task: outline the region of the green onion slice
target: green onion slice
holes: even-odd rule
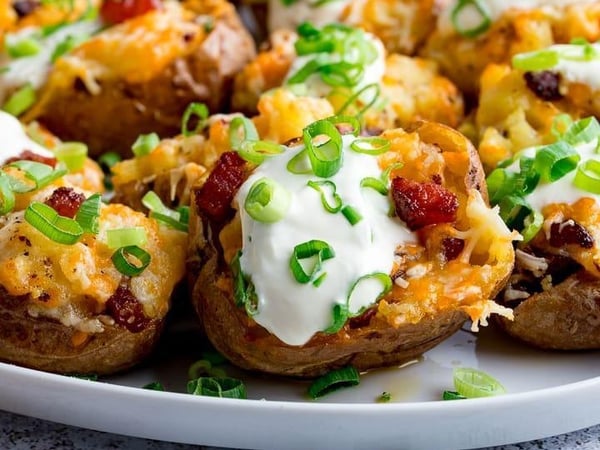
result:
[[[242,272],[240,260],[242,252],[238,251],[234,257],[230,265],[234,280],[234,297],[236,306],[240,307],[243,306],[249,316],[255,315],[258,311],[258,297],[256,293],[254,285],[248,277]]]
[[[111,259],[114,265],[121,274],[132,277],[140,275],[148,266],[151,261],[151,256],[148,252],[136,245],[132,245],[128,246],[125,246],[118,249],[114,252]]]
[[[392,164],[391,164],[387,167],[385,169],[382,173],[381,178],[385,185],[389,187],[390,181],[390,174],[394,171],[399,169],[403,167],[404,164],[401,162],[397,162]]]
[[[140,134],[134,143],[131,148],[133,152],[136,157],[140,157],[146,155],[150,153],[159,145],[160,141],[158,134],[154,133],[148,134]]]
[[[211,361],[203,359],[196,361],[189,367],[188,372],[188,378],[191,380],[195,379],[203,375],[207,375],[213,377],[227,377],[226,373],[224,369],[218,367],[214,367],[215,363],[214,365]]]
[[[110,151],[112,152],[107,152],[102,154],[97,160],[100,165],[107,169],[111,168],[116,164],[120,162],[122,158],[121,158],[120,154]]]
[[[66,54],[86,41],[90,38],[90,34],[84,34],[79,36],[73,35],[69,35],[61,42],[56,46],[51,56],[51,62],[54,63],[57,59]]]
[[[24,220],[54,242],[67,245],[73,245],[79,240],[83,233],[83,229],[75,220],[61,216],[51,207],[43,203],[38,202],[34,202],[29,205],[25,211]]]
[[[319,70],[322,80],[327,84],[331,86],[342,86],[349,87],[356,86],[364,76],[364,66],[358,63],[351,63],[344,61],[333,63],[320,65]]]
[[[117,249],[122,247],[135,246],[144,246],[147,242],[146,230],[142,227],[130,227],[128,228],[110,229],[106,231],[107,246],[112,249]]]
[[[293,75],[287,80],[287,84],[294,84],[303,83],[312,75],[318,72],[322,64],[317,61],[313,59],[308,62],[302,67]]]
[[[274,223],[282,219],[286,214],[289,208],[291,201],[291,195],[287,189],[273,179],[263,177],[253,183],[248,193],[244,203],[244,209],[254,220],[265,223]]]
[[[466,397],[462,395],[455,391],[444,390],[443,395],[443,400],[453,400],[466,399]]]
[[[467,398],[488,397],[506,393],[506,391],[500,382],[485,372],[471,368],[458,368],[454,370],[453,377],[455,389],[461,395]]]
[[[560,57],[557,51],[550,49],[545,49],[536,51],[517,54],[512,57],[512,66],[516,69],[524,71],[539,71],[548,70],[554,67],[559,63]]]
[[[16,202],[15,195],[12,189],[9,177],[2,171],[0,171],[0,216],[7,214],[13,210]]]
[[[327,334],[334,334],[340,331],[350,316],[350,313],[347,305],[343,304],[335,304],[332,310],[333,319],[331,325],[322,331]]]
[[[187,391],[189,394],[224,398],[247,399],[246,387],[243,382],[237,379],[227,377],[223,378],[219,377],[202,377],[189,381],[187,385]]]
[[[73,172],[81,170],[84,166],[88,155],[88,147],[84,143],[76,142],[63,142],[54,149],[54,152],[56,159],[64,164],[69,172]]]
[[[230,124],[228,134],[231,148],[235,150],[239,150],[243,142],[248,140],[255,141],[259,140],[259,135],[253,122],[249,118],[238,116],[233,119]]]
[[[293,276],[299,283],[306,284],[314,280],[321,269],[323,262],[334,257],[335,253],[332,247],[326,242],[319,240],[311,240],[295,246],[290,261],[290,268]],[[307,272],[300,261],[312,258],[312,265]]]
[[[535,160],[535,170],[539,173],[542,180],[552,182],[558,180],[570,172],[576,169],[581,157],[573,147],[564,141],[560,141],[543,147],[537,150]]]
[[[36,92],[32,85],[29,83],[24,86],[12,94],[4,104],[2,108],[4,111],[14,116],[18,116],[30,108],[36,101]]]
[[[162,383],[155,381],[157,382],[152,382],[147,384],[142,387],[144,389],[158,391],[165,391],[165,389]]]
[[[558,140],[562,139],[563,136],[569,128],[573,123],[573,120],[569,114],[563,113],[564,114],[559,114],[553,118],[551,129],[551,134]]]
[[[381,88],[378,83],[373,83],[365,86],[356,92],[346,100],[346,101],[335,114],[349,114],[348,110],[352,107],[359,108],[355,115],[359,118],[370,108],[377,102],[381,94]]]
[[[42,48],[39,41],[33,37],[29,37],[19,40],[15,42],[10,42],[8,34],[5,39],[5,46],[6,50],[10,57],[15,58],[25,57],[30,56],[36,55]]]
[[[308,156],[308,152],[305,147],[293,157],[289,161],[286,167],[289,172],[293,174],[308,174],[312,173],[312,170]]]
[[[340,133],[344,135],[351,134],[355,136],[359,135],[361,127],[360,123],[356,117],[350,116],[340,115],[336,115],[327,118],[327,120],[334,124]],[[348,125],[352,128],[350,132],[342,132],[344,129],[343,125]],[[342,128],[342,130],[339,129]]]
[[[326,178],[333,176],[339,171],[342,165],[343,155],[343,147],[341,134],[337,129],[334,124],[327,120],[323,119],[315,122],[303,129],[303,139],[309,158],[313,172],[319,177]]]
[[[80,206],[75,217],[75,221],[80,225],[84,232],[95,234],[99,233],[99,222],[101,203],[102,203],[100,194],[96,193],[87,198]]]
[[[181,130],[181,134],[187,137],[192,135],[203,129],[205,127],[206,123],[209,113],[207,106],[203,103],[191,102],[187,107],[182,117]],[[197,123],[194,129],[190,130],[189,125],[190,120],[195,116],[197,119]]]
[[[487,31],[492,22],[490,12],[485,2],[481,0],[459,0],[451,12],[451,21],[456,31],[461,35],[470,38],[474,38]],[[461,16],[469,9],[473,10],[478,14],[479,22],[475,25],[468,28],[461,26]]]
[[[510,227],[519,230],[523,228],[525,218],[533,212],[533,210],[527,201],[522,197],[518,195],[507,195],[498,204],[500,208],[500,215],[504,222]]]
[[[388,151],[390,147],[390,142],[386,139],[378,137],[364,137],[354,140],[351,144],[351,149],[358,153],[361,153],[371,155],[379,155],[384,153]]]
[[[562,137],[568,144],[575,145],[583,143],[588,143],[600,136],[600,125],[598,121],[594,116],[591,116],[572,123]]]
[[[380,179],[372,177],[366,177],[361,180],[360,186],[373,189],[382,195],[387,196],[389,192],[389,190],[385,183]]]
[[[256,165],[262,164],[266,158],[283,153],[285,149],[285,147],[279,144],[262,140],[246,140],[241,142],[238,149],[236,149],[240,157],[247,161]]]
[[[312,399],[316,399],[344,387],[348,387],[358,385],[360,381],[360,377],[359,374],[355,368],[351,366],[332,371],[317,379],[308,387],[308,394]]]
[[[368,274],[363,276],[356,280],[350,289],[347,300],[347,304],[350,305],[353,303],[353,297],[355,293],[361,284],[370,280],[375,280],[381,285],[381,289],[372,303],[377,301],[391,291],[393,283],[389,275],[381,272],[375,272],[377,273]],[[359,311],[356,315],[362,314]]]
[[[66,169],[61,167],[55,168],[46,164],[40,163],[35,161],[21,160],[9,164],[8,167],[14,167],[24,172],[26,179],[33,181],[33,186],[25,184],[18,180],[11,177],[12,188],[15,193],[22,193],[31,191],[37,189],[41,189],[67,173]]]
[[[310,180],[306,184],[320,193],[322,205],[323,205],[324,209],[330,213],[336,213],[340,211],[342,207],[342,199],[336,191],[337,188],[334,182],[327,180],[318,181]]]
[[[591,159],[578,166],[573,183],[576,187],[587,192],[600,195],[600,161]]]
[[[345,205],[341,210],[341,212],[351,225],[353,226],[355,225],[363,219],[363,217],[358,210],[356,210],[353,206],[349,205]]]
[[[165,205],[157,194],[153,191],[148,191],[142,198],[142,203],[150,212],[149,217],[153,218],[166,225],[174,229],[185,232],[189,231],[187,223],[182,222],[180,213],[169,208]]]
[[[523,228],[521,232],[523,239],[522,243],[525,244],[531,241],[538,233],[541,229],[544,221],[544,217],[538,210],[534,210],[527,216],[526,216],[523,222]]]

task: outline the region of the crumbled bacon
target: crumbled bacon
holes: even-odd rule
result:
[[[561,223],[554,223],[551,225],[549,242],[552,247],[561,247],[568,244],[574,244],[586,249],[591,249],[594,245],[594,239],[584,227],[572,220]]]
[[[392,195],[395,205],[396,212],[399,218],[406,222],[409,228],[414,231],[427,225],[442,223],[449,223],[455,221],[458,208],[458,199],[454,194],[438,184],[430,182],[426,182],[422,183],[400,177],[392,179]]]
[[[195,205],[198,213],[205,216],[210,220],[214,222],[223,222],[233,212],[231,204],[234,197],[244,180],[244,173],[245,161],[235,152],[225,152],[220,158],[212,172],[202,187],[196,191],[195,200]]]
[[[527,86],[537,97],[543,100],[550,101],[560,100],[563,96],[560,92],[560,77],[557,73],[549,71],[541,71],[539,72],[526,72],[524,76]]]
[[[445,261],[450,261],[456,259],[460,254],[463,251],[465,243],[463,239],[448,237],[443,239],[441,244],[441,248]]]
[[[351,329],[355,329],[364,327],[369,325],[370,321],[375,315],[377,311],[377,307],[373,307],[368,309],[358,316],[350,318],[348,324]]]
[[[134,333],[143,331],[149,325],[149,319],[145,316],[142,305],[126,285],[120,285],[112,296],[107,300],[106,305],[108,313],[115,321],[119,325],[124,327],[129,331]]]
[[[40,6],[40,2],[36,0],[17,0],[12,2],[12,6],[18,17],[22,18],[32,13],[36,9]]]
[[[3,164],[7,165],[13,162],[26,160],[40,163],[55,167],[57,162],[56,158],[44,156],[36,153],[29,150],[25,150],[16,157],[12,157],[6,160]]]
[[[50,197],[46,200],[46,204],[56,210],[58,214],[65,217],[74,218],[81,205],[85,200],[85,196],[83,194],[76,192],[73,188],[67,187],[59,187],[53,191]]]

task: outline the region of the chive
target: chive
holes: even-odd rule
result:
[[[55,169],[52,166],[34,161],[24,160],[19,160],[8,165],[8,167],[14,167],[22,171],[27,179],[33,182],[33,187],[14,179],[10,180],[13,184],[12,188],[14,192],[19,193],[28,192],[37,189],[41,189],[67,173],[65,169],[59,167]]]
[[[354,208],[354,207],[350,205],[345,205],[341,210],[341,212],[351,225],[353,226],[355,225],[362,220],[362,216],[359,211]]]
[[[233,378],[225,377],[199,377],[199,378],[189,381],[187,385],[187,390],[188,394],[226,398],[247,399],[246,388],[242,381]]]
[[[553,118],[551,129],[551,134],[558,140],[562,139],[564,134],[570,127],[573,123],[572,117],[568,114],[564,113],[563,114],[559,114]]]
[[[347,304],[350,305],[352,304],[353,296],[360,284],[366,281],[371,280],[375,280],[381,284],[382,288],[375,298],[373,302],[375,302],[384,296],[392,290],[393,283],[389,275],[381,272],[376,272],[362,276],[357,280],[353,284],[350,289],[347,300]],[[361,312],[357,313],[360,314]]]
[[[99,233],[99,222],[101,202],[101,194],[96,193],[87,198],[80,206],[75,217],[76,222],[80,225],[84,232],[95,234]]]
[[[29,224],[53,241],[65,245],[73,245],[79,240],[83,233],[83,229],[75,220],[61,216],[51,207],[43,203],[38,202],[34,202],[29,205],[25,211],[24,218]]]
[[[344,61],[320,65],[319,70],[322,80],[327,84],[333,86],[356,86],[364,76],[365,69],[364,66],[358,63],[351,63]]]
[[[500,216],[506,224],[510,227],[518,230],[522,229],[525,218],[532,213],[532,209],[528,202],[523,197],[516,195],[510,195],[505,197],[499,202],[500,212]]]
[[[462,36],[470,38],[474,38],[487,31],[492,23],[489,10],[484,1],[480,0],[459,0],[451,12],[451,20],[456,31]],[[470,28],[464,28],[460,23],[460,17],[468,8],[470,8],[475,10],[479,16],[480,22],[476,25]]]
[[[387,196],[389,192],[389,190],[385,183],[381,180],[373,177],[366,177],[361,180],[360,186],[365,187],[373,189],[382,195]]]
[[[206,125],[209,112],[207,106],[203,103],[191,102],[187,107],[182,117],[181,128],[181,134],[187,137],[192,135],[198,132],[203,129]],[[194,129],[190,130],[189,125],[190,120],[195,116],[197,119],[197,123]]]
[[[7,35],[5,48],[10,57],[17,58],[31,56],[38,54],[40,52],[41,48],[40,42],[36,39],[31,37],[22,39],[14,43],[10,43]]]
[[[110,229],[106,231],[107,246],[112,249],[117,249],[122,247],[135,246],[144,246],[147,242],[146,230],[142,227],[130,227],[128,228]]]
[[[165,389],[161,382],[156,381],[147,384],[142,387],[144,389],[158,391],[165,391]]]
[[[308,388],[308,394],[312,399],[316,399],[344,387],[348,387],[358,385],[360,381],[360,377],[359,374],[355,368],[351,366],[348,366],[337,370],[334,370],[315,380]]]
[[[262,140],[246,140],[240,143],[239,149],[236,149],[239,155],[243,159],[256,165],[262,164],[266,158],[283,153],[285,147],[279,144]]]
[[[466,399],[466,397],[462,396],[462,395],[455,391],[444,390],[443,395],[443,400],[451,400]]]
[[[335,304],[332,310],[332,322],[330,326],[323,330],[324,333],[329,334],[334,334],[340,331],[350,316],[347,304]]]
[[[542,229],[544,218],[542,214],[538,211],[532,210],[530,214],[526,216],[523,222],[523,229],[521,230],[521,234],[523,238],[522,243],[525,244],[531,241],[538,233]]]
[[[132,277],[140,275],[147,268],[151,261],[151,256],[148,252],[136,245],[130,245],[119,248],[112,255],[111,259],[115,267],[123,275]]]
[[[287,189],[274,180],[269,178],[263,177],[253,183],[248,193],[244,203],[244,209],[254,220],[265,223],[274,223],[282,219],[286,214],[289,208],[291,201],[291,195]]]
[[[88,147],[84,143],[76,142],[63,142],[54,149],[54,153],[57,160],[65,164],[69,172],[74,172],[83,169],[88,155]]]
[[[97,161],[100,165],[106,169],[110,169],[111,168],[116,164],[120,162],[122,158],[121,157],[118,153],[114,152],[110,151],[112,152],[107,152],[102,154],[98,159]]]
[[[242,272],[240,259],[242,252],[238,250],[232,261],[230,267],[233,275],[234,289],[234,297],[236,306],[240,307],[244,307],[249,316],[255,315],[258,311],[258,298],[256,294],[254,286],[250,279]]]
[[[564,141],[561,141],[545,146],[537,150],[535,158],[535,170],[539,173],[542,180],[552,182],[561,178],[570,172],[576,169],[581,157],[573,147]]]
[[[325,119],[334,124],[340,133],[344,134],[351,134],[357,137],[360,133],[361,127],[360,123],[357,118],[352,116],[339,115],[335,115]],[[342,125],[348,125],[351,127],[351,131],[347,133],[342,133],[340,128],[344,129]]]
[[[292,274],[298,283],[306,284],[314,280],[321,269],[323,262],[334,257],[335,253],[332,247],[324,241],[318,240],[311,240],[295,246],[289,263]],[[314,259],[311,269],[307,272],[302,265],[301,261],[306,259]]]
[[[370,155],[378,155],[382,154],[386,152],[390,149],[390,144],[389,140],[383,138],[377,137],[366,137],[362,138],[359,138],[352,142],[350,146],[355,152]]]
[[[15,195],[11,187],[10,180],[8,176],[2,171],[0,171],[0,216],[6,215],[14,209],[16,201]]]
[[[381,394],[377,399],[378,402],[381,403],[386,403],[390,401],[391,401],[392,397],[390,393],[386,391],[385,391],[381,393]]]
[[[184,232],[188,232],[188,227],[187,223],[182,222],[180,213],[171,209],[164,205],[164,204],[158,195],[153,191],[148,191],[142,198],[142,203],[150,212],[149,217],[150,217],[171,228]]]
[[[287,84],[294,84],[303,83],[312,75],[318,72],[321,66],[319,62],[315,60],[310,60],[294,74],[287,79]]]
[[[210,360],[202,359],[197,361],[196,361],[189,367],[188,372],[188,378],[191,380],[199,378],[200,376],[207,375],[211,377],[226,377],[227,375],[224,369],[217,367],[213,367],[218,364],[212,364]]]
[[[594,116],[591,116],[577,121],[571,124],[570,125],[562,137],[562,139],[569,144],[574,146],[583,143],[588,143],[600,136],[600,125]]]
[[[591,159],[578,166],[573,183],[576,187],[587,192],[600,195],[600,161]]]
[[[245,117],[236,117],[230,122],[228,134],[230,145],[233,150],[239,150],[243,142],[247,140],[256,141],[260,138],[253,122],[249,119]]]
[[[524,71],[540,71],[552,69],[554,67],[559,63],[560,58],[557,51],[550,49],[541,50],[530,52],[517,54],[512,57],[512,64],[513,68]]]
[[[342,208],[342,199],[336,191],[337,188],[334,182],[327,180],[318,181],[310,180],[306,184],[315,190],[320,194],[322,206],[330,213],[338,213]]]
[[[326,178],[333,176],[339,171],[342,165],[343,154],[341,135],[335,126],[329,121],[325,119],[314,122],[303,129],[303,138],[313,172],[319,177]],[[326,139],[317,144],[316,140],[325,137]]]
[[[59,58],[72,50],[77,47],[90,38],[90,36],[86,34],[77,36],[73,35],[69,35],[61,42],[56,46],[51,56],[51,62],[53,63]]]
[[[295,174],[307,174],[312,173],[312,170],[308,156],[308,152],[305,147],[293,157],[289,161],[286,168],[290,173]]]
[[[359,118],[370,108],[376,103],[381,94],[381,88],[378,83],[373,83],[365,86],[356,92],[350,97],[345,102],[335,114],[349,114],[348,110],[351,106],[355,106],[360,101],[365,105],[354,114]],[[365,93],[369,93],[373,90],[373,94],[369,97],[367,101],[363,101]]]
[[[148,134],[140,134],[134,143],[131,148],[135,156],[138,157],[144,156],[150,153],[159,145],[160,141],[158,134],[154,133]]]
[[[454,370],[453,377],[455,389],[461,395],[467,398],[488,397],[503,394],[507,392],[500,382],[490,375],[482,371],[471,368],[458,368]]]
[[[2,107],[4,111],[14,116],[19,116],[33,105],[36,100],[36,92],[32,85],[29,83],[19,89],[11,95]]]

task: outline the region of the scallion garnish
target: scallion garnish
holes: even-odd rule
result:
[[[507,195],[499,202],[500,212],[500,216],[509,227],[519,230],[523,228],[524,221],[527,216],[533,212],[532,208],[526,200],[522,196],[516,195]]]
[[[36,100],[36,92],[32,85],[29,83],[19,89],[11,95],[2,107],[4,111],[14,116],[19,116],[33,105]]]
[[[522,243],[525,244],[532,240],[537,234],[541,229],[543,224],[544,218],[540,212],[536,210],[532,210],[532,211],[523,221],[523,228],[521,234],[523,238]]]
[[[598,121],[594,116],[591,116],[586,118],[578,120],[570,124],[563,136],[561,138],[569,144],[574,146],[583,143],[588,143],[600,136],[600,125]]]
[[[161,382],[156,381],[147,384],[142,387],[142,389],[152,390],[157,391],[165,391],[165,389]]]
[[[61,216],[51,207],[43,203],[38,202],[34,202],[29,205],[25,211],[24,218],[29,224],[53,241],[61,244],[72,245],[78,242],[83,233],[83,229],[75,220]]]
[[[5,47],[8,53],[11,58],[17,58],[31,56],[36,55],[41,50],[41,46],[39,41],[32,37],[21,39],[13,43],[8,34],[5,39]]]
[[[381,92],[381,87],[376,82],[365,86],[350,96],[340,108],[336,112],[338,115],[343,114],[350,114],[349,109],[352,107],[358,111],[350,111],[360,118],[366,111],[376,103],[380,96]],[[366,96],[368,100],[364,100]]]
[[[232,378],[227,377],[223,378],[219,377],[201,377],[194,380],[189,381],[187,385],[187,390],[188,394],[226,398],[247,399],[246,388],[242,381]]]
[[[219,364],[216,364],[206,359],[201,359],[194,362],[188,369],[188,378],[191,380],[196,379],[202,376],[207,375],[211,377],[226,377],[227,375],[224,369],[219,367],[214,367]]]
[[[488,30],[492,23],[489,9],[485,2],[481,0],[459,0],[451,12],[451,21],[456,31],[461,35],[470,38],[475,38]],[[466,27],[462,25],[461,20],[469,9],[477,14],[479,22],[472,26]]]
[[[118,249],[114,252],[111,258],[116,269],[123,275],[131,277],[140,275],[148,266],[151,261],[151,255],[145,250],[136,245],[128,245],[130,246],[125,246]]]
[[[490,375],[482,371],[471,368],[455,368],[453,375],[454,385],[457,393],[467,398],[488,397],[503,394],[507,392],[500,382]]]
[[[67,173],[66,169],[61,167],[57,168],[53,168],[52,166],[34,161],[24,160],[20,160],[9,164],[8,167],[13,167],[22,171],[27,179],[33,182],[33,185],[29,185],[11,177],[10,178],[13,191],[17,193],[23,193],[42,188],[46,186]]]
[[[381,394],[377,399],[378,402],[381,403],[386,403],[391,401],[392,397],[390,393],[386,391],[385,391],[381,393]]]
[[[358,63],[351,63],[343,61],[333,63],[320,65],[319,68],[320,74],[323,81],[331,86],[352,86],[357,85],[364,76],[364,66]]]
[[[350,305],[353,303],[353,297],[359,288],[361,284],[368,283],[371,279],[377,282],[381,285],[381,289],[373,301],[375,302],[384,296],[392,290],[393,283],[389,275],[381,272],[377,272],[375,273],[369,274],[362,276],[357,280],[353,284],[350,289],[347,300],[347,304]]]
[[[84,167],[88,152],[88,147],[84,143],[76,142],[65,142],[60,144],[54,149],[54,153],[57,160],[65,164],[69,172],[74,172],[80,170]]]
[[[238,251],[231,262],[230,267],[233,275],[234,287],[234,297],[236,306],[245,308],[248,315],[252,316],[258,312],[258,298],[256,294],[254,286],[250,279],[242,272],[240,260],[242,252]]]
[[[363,217],[358,210],[356,210],[353,206],[349,205],[345,205],[341,210],[341,212],[350,224],[353,226],[355,225],[362,220]]]
[[[377,137],[362,137],[364,138],[359,138],[353,141],[350,146],[355,152],[360,153],[371,155],[379,155],[384,153],[388,151],[391,145],[389,140],[383,138]]]
[[[537,150],[534,165],[542,180],[552,182],[561,178],[576,168],[581,158],[575,149],[570,145],[562,140],[557,142],[543,147]]]
[[[339,171],[342,165],[343,157],[342,138],[340,133],[337,129],[334,124],[324,118],[307,126],[303,131],[303,139],[311,165],[313,171],[318,177],[327,178],[333,176]]]
[[[360,133],[361,126],[359,121],[356,117],[350,116],[340,115],[336,115],[327,118],[327,120],[334,124],[340,133],[346,135],[351,134],[357,137]],[[349,125],[351,131],[345,133],[344,125]],[[339,129],[342,128],[342,130]]]
[[[389,190],[386,184],[380,179],[372,177],[366,177],[361,180],[361,187],[365,187],[373,189],[382,195],[388,195]]]
[[[299,283],[306,284],[317,278],[322,267],[322,263],[327,260],[333,258],[335,254],[334,250],[327,242],[319,240],[311,240],[295,246],[290,261],[290,268],[293,276]],[[312,259],[312,266],[307,272],[300,261],[308,259]]]
[[[443,400],[453,400],[466,399],[466,397],[462,395],[455,391],[453,391],[445,390],[443,393],[443,397],[442,395]]]
[[[324,209],[330,213],[336,213],[340,211],[342,207],[342,199],[336,191],[337,188],[334,182],[327,180],[318,181],[310,180],[307,185],[319,192]]]
[[[160,141],[158,134],[154,133],[148,134],[140,134],[134,143],[131,148],[135,156],[138,157],[144,156],[150,153],[159,145]]]
[[[259,139],[259,135],[253,122],[246,117],[238,116],[233,119],[230,124],[228,133],[230,145],[233,150],[239,150],[243,142],[247,140],[256,141]]]
[[[573,120],[569,114],[563,113],[564,114],[559,114],[553,118],[551,129],[551,134],[558,140],[560,140],[573,123]]]
[[[344,387],[348,387],[358,385],[360,381],[360,377],[359,374],[355,368],[351,366],[348,366],[337,370],[334,370],[316,379],[308,388],[308,394],[312,399],[316,399]]]
[[[289,161],[286,167],[289,172],[293,174],[308,174],[312,172],[307,150],[305,148],[300,151],[293,157]]]
[[[330,326],[326,328],[323,332],[329,334],[334,334],[340,331],[350,316],[347,304],[339,304],[335,304],[332,310],[332,322]]]
[[[288,211],[291,201],[291,195],[287,189],[273,179],[263,177],[253,183],[248,193],[244,203],[244,209],[254,220],[265,223],[274,223],[282,219]]]
[[[12,211],[14,209],[16,201],[15,195],[12,189],[9,177],[2,171],[0,171],[0,216],[5,215]]]
[[[122,247],[135,246],[144,246],[147,242],[146,230],[142,227],[130,227],[128,228],[110,229],[106,231],[107,246],[112,249],[117,249]]]
[[[80,225],[84,232],[95,234],[97,234],[99,230],[99,222],[101,203],[101,194],[96,193],[87,198],[81,205],[76,214],[75,219]]]
[[[184,113],[182,118],[181,129],[181,134],[187,137],[192,135],[203,129],[205,127],[206,123],[209,113],[207,106],[203,103],[191,102],[187,107]],[[194,128],[190,130],[189,125],[190,120],[195,116],[197,120],[197,124]]]
[[[148,191],[142,198],[142,203],[150,212],[149,217],[153,218],[161,223],[179,231],[188,232],[188,227],[187,222],[182,222],[180,213],[169,208],[165,205],[157,194],[153,191]]]
[[[97,162],[103,167],[108,170],[112,168],[116,164],[120,162],[122,158],[119,154],[113,151],[104,153],[98,158]]]
[[[578,188],[585,191],[600,195],[600,161],[596,160],[590,159],[578,167],[573,181],[574,185]]]
[[[285,149],[285,147],[279,144],[262,140],[244,140],[236,150],[243,159],[256,165],[260,165],[268,157],[282,153]]]
[[[86,34],[81,35],[69,35],[61,42],[56,46],[51,56],[51,62],[53,63],[59,58],[65,54],[69,52],[90,38],[90,36]]]
[[[560,58],[558,52],[552,49],[545,49],[541,50],[517,54],[512,57],[512,66],[516,69],[528,72],[529,71],[539,71],[548,70],[556,66],[559,62]]]

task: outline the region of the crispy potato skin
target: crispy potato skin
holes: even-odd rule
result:
[[[497,318],[497,323],[510,335],[533,346],[546,349],[561,350],[577,350],[600,349],[600,280],[590,275],[584,270],[580,270],[549,290],[532,295],[519,304],[514,310],[515,321],[508,321],[502,318]]]
[[[91,374],[104,375],[126,370],[140,361],[151,352],[159,338],[163,325],[163,319],[154,319],[142,332],[134,333],[116,325],[105,325],[105,332],[88,335],[85,339],[80,339],[75,329],[45,318],[33,318],[28,315],[26,307],[27,301],[26,297],[10,296],[3,288],[0,292],[0,360],[39,370],[65,374]]]

